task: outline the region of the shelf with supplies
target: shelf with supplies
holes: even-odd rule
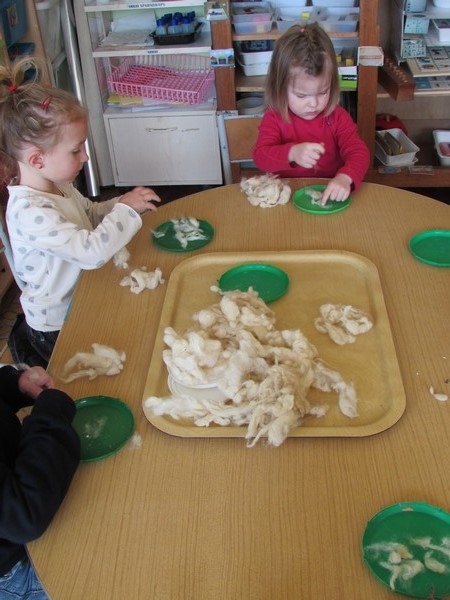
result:
[[[210,26],[204,16],[204,0],[171,0],[160,2],[85,2],[82,17],[79,10],[76,14],[80,49],[87,42],[90,46],[89,57],[84,50],[84,60],[90,62],[95,81],[96,110],[104,125],[102,132],[97,120],[97,139],[101,136],[108,149],[112,177],[116,186],[146,185],[222,183],[219,142],[215,118],[216,108],[214,73],[210,63],[211,39]],[[111,181],[105,182],[101,175],[101,185],[110,185]],[[183,154],[190,157],[189,162],[182,159]],[[81,41],[81,29],[86,32]]]
[[[448,97],[450,93],[450,70],[446,70],[450,63],[450,47],[447,41],[441,39],[445,34],[437,35],[433,19],[450,19],[450,2],[448,7],[434,5],[432,0],[380,0],[380,22],[384,38],[382,42],[386,55],[385,65],[379,70],[380,81],[384,89],[379,89],[377,95],[377,113],[394,115],[402,124],[408,136],[420,149],[417,155],[417,163],[388,173],[379,173],[377,165],[367,174],[366,181],[401,187],[415,187],[419,188],[446,187],[450,186],[450,168],[440,163],[432,133],[437,130],[450,130],[450,122],[448,110]],[[411,54],[419,54],[426,55],[429,45],[434,56],[439,59],[441,68],[437,69],[431,56],[401,56]]]

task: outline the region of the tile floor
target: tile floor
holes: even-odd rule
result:
[[[17,286],[13,284],[0,302],[0,362],[8,362],[10,359],[6,343],[11,329],[20,310],[19,293]],[[163,204],[184,196],[204,190],[207,186],[155,186],[154,189],[161,198]],[[412,191],[425,195],[450,205],[450,190],[447,188],[420,188]],[[121,194],[132,188],[117,188],[112,186],[110,187],[102,188],[100,197],[94,198],[99,201],[108,199]],[[81,185],[79,189],[83,192]]]

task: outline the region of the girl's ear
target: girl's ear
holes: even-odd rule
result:
[[[45,166],[44,159],[44,154],[39,148],[34,148],[29,151],[26,157],[26,162],[32,167],[36,169],[41,169]]]

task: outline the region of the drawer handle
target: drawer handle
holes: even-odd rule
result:
[[[150,132],[162,132],[175,131],[179,128],[175,127],[170,127],[166,128],[145,128],[145,131]]]

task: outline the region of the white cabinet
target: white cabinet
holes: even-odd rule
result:
[[[147,64],[151,58],[161,67],[171,66],[176,59],[188,56],[192,59],[202,58],[208,66],[211,43],[210,24],[204,19],[204,0],[171,0],[159,2],[107,2],[87,0],[81,10],[77,1],[74,5],[86,96],[86,105],[89,109],[90,126],[96,159],[99,166],[101,185],[150,185],[222,184],[222,178],[219,141],[215,116],[217,105],[214,88],[199,104],[162,104],[161,107],[135,111],[128,108],[113,108],[107,103],[109,95],[108,82],[125,61]],[[108,45],[113,30],[124,18],[136,23],[136,17],[146,23],[153,23],[165,13],[193,11],[202,25],[200,33],[189,44],[157,45]]]
[[[164,185],[217,184],[222,183],[221,163],[215,111],[201,111],[197,113],[174,111],[147,116],[148,114],[130,114],[124,115],[106,111],[104,117],[113,166],[115,185]]]

